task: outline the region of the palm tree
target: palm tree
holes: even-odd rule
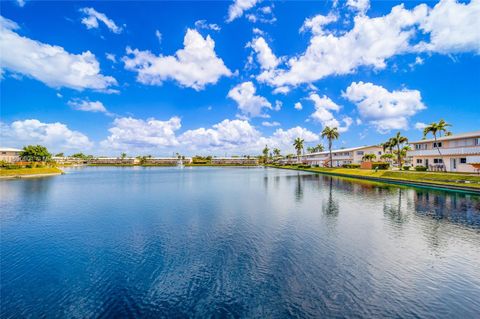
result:
[[[329,143],[330,163],[330,167],[333,167],[332,152],[332,141],[339,138],[339,133],[337,127],[331,128],[328,126],[326,126],[323,130],[321,134],[322,139],[323,138],[325,137],[328,139]]]
[[[390,140],[390,141],[392,148],[395,147],[397,147],[397,158],[400,171],[402,168],[402,157],[401,148],[403,144],[408,142],[408,138],[403,136],[402,136],[400,132],[396,132],[398,133],[393,137]]]
[[[433,135],[436,147],[440,157],[442,158],[442,163],[444,162],[443,159],[440,149],[438,146],[437,139],[437,135],[438,133],[441,137],[442,132],[446,134],[448,136],[452,134],[447,130],[447,127],[452,125],[446,123],[442,118],[438,123],[434,122],[428,125],[424,128],[423,135],[425,137],[430,133]]]
[[[307,152],[310,153],[314,153],[316,151],[315,147],[309,147],[311,146],[307,147]]]
[[[127,154],[125,153],[121,153],[121,158],[122,160],[126,158],[127,156]]]
[[[395,156],[391,153],[384,153],[386,154],[382,154],[380,157],[380,159],[385,160],[388,162],[390,162]]]
[[[322,144],[318,144],[318,145],[314,147],[316,153],[317,152],[323,152],[324,150],[324,146]]]
[[[375,159],[376,159],[376,155],[372,153],[368,154],[365,154],[362,158],[363,161],[371,161]]]
[[[269,151],[269,149],[267,145],[265,145],[265,147],[262,152],[264,157],[265,162],[266,162],[268,157]]]
[[[302,153],[304,146],[304,139],[297,137],[294,141],[293,146],[295,147],[297,154],[297,162],[300,162],[300,156]]]
[[[280,156],[281,151],[279,150],[281,149],[275,148],[273,149],[273,153],[276,157]]]

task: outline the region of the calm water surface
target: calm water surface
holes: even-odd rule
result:
[[[1,300],[1,318],[51,317],[259,317],[263,318],[308,317],[480,318],[480,197],[450,192],[399,187],[284,170],[256,168],[81,168],[68,170],[68,174],[51,178],[0,182],[1,242],[0,294]]]

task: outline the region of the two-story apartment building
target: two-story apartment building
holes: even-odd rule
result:
[[[412,164],[415,166],[425,166],[429,170],[445,170],[449,172],[476,172],[475,164],[480,164],[480,131],[452,135],[448,136],[438,137],[436,143],[433,138],[410,142],[412,150],[408,152],[408,156],[412,158]]]
[[[369,154],[375,154],[378,161],[383,152],[382,147],[377,145],[372,145],[370,146],[364,146],[349,148],[342,149],[332,150],[332,157],[333,167],[339,167],[345,164],[360,164],[364,155]],[[324,151],[322,152],[318,152],[306,154],[301,156],[301,161],[306,164],[313,165],[326,166],[330,166],[329,162],[330,160],[330,155],[329,151]],[[296,157],[294,160],[296,161]]]
[[[19,155],[22,150],[13,148],[0,147],[0,161],[4,161],[10,163],[12,163],[20,161],[20,157]]]

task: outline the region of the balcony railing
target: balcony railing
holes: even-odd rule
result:
[[[450,148],[439,148],[442,155],[448,156],[449,155],[467,155],[480,154],[480,146],[474,146],[472,147]],[[435,156],[439,155],[438,149],[436,147],[435,149],[425,150],[415,150],[409,151],[407,152],[407,156],[411,156],[415,157],[422,156]]]

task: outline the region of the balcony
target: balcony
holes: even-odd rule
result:
[[[440,151],[442,155],[449,156],[456,156],[480,154],[480,146],[471,146],[473,147],[450,148],[440,148]],[[434,148],[436,149],[422,150],[415,150],[409,151],[407,152],[407,156],[411,157],[428,156],[438,156],[439,154],[438,149]]]

